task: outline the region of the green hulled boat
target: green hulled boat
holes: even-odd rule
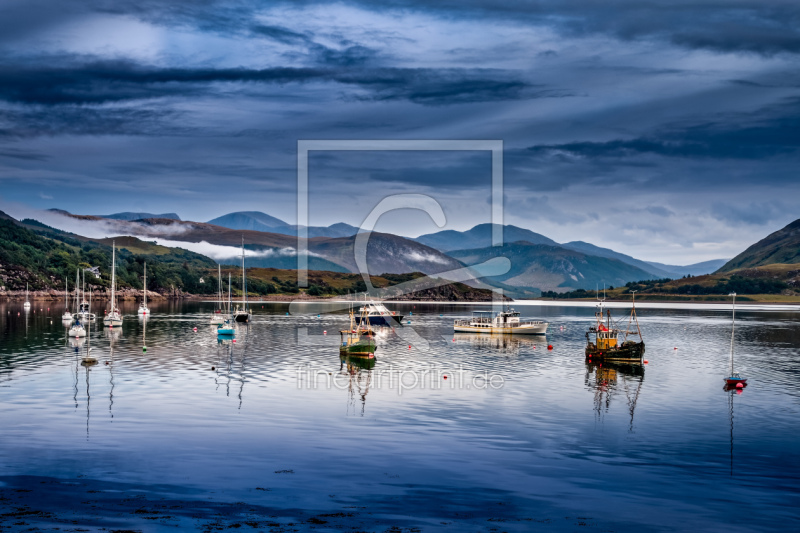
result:
[[[374,356],[377,346],[374,333],[363,316],[357,321],[353,312],[351,309],[350,316],[350,329],[340,331],[340,355],[361,356],[369,357]]]

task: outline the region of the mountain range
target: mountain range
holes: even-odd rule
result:
[[[531,230],[511,225],[503,226],[504,247],[491,247],[493,224],[480,224],[466,231],[447,230],[411,238],[376,232],[370,235],[367,252],[368,268],[372,274],[399,274],[413,272],[436,274],[502,256],[511,259],[511,271],[483,281],[522,294],[535,294],[542,290],[568,291],[580,288],[593,289],[599,285],[618,285],[633,281],[672,278],[713,272],[726,261],[718,260],[683,266],[649,262],[583,241],[560,243]],[[190,249],[204,253],[198,244],[231,247],[230,256],[217,249],[214,256],[220,263],[235,264],[240,261],[238,249],[244,239],[248,254],[247,265],[288,269],[297,268],[297,226],[265,213],[254,211],[233,212],[202,223],[182,220],[176,214],[122,213],[101,217],[74,215],[58,210],[53,210],[87,221],[104,219],[114,224],[119,234],[191,243]],[[329,226],[308,226],[309,269],[338,272],[357,272],[354,252],[358,227],[340,223]]]

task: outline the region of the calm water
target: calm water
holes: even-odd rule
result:
[[[640,313],[649,364],[641,371],[586,366],[583,359],[584,331],[591,322],[592,308],[525,307],[522,314],[551,321],[548,338],[522,340],[452,334],[452,319],[470,314],[471,306],[394,305],[410,317],[402,332],[383,331],[372,370],[341,363],[338,353],[338,330],[347,323],[342,313],[286,315],[288,305],[258,304],[251,326],[239,326],[235,343],[219,343],[207,321],[213,304],[152,304],[153,316],[143,323],[131,303],[121,332],[94,328],[86,344],[66,340],[59,303],[24,314],[21,305],[0,303],[0,523],[11,530],[54,529],[170,531],[237,528],[269,530],[368,531],[674,531],[679,530],[800,531],[800,313],[738,311],[736,340],[738,368],[751,382],[741,394],[723,392],[731,318],[726,310],[643,309]],[[88,346],[101,363],[87,368],[79,363]]]

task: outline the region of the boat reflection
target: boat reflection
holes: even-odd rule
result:
[[[594,392],[594,410],[598,419],[602,419],[603,415],[608,412],[613,398],[624,394],[630,416],[629,431],[633,431],[635,407],[644,381],[645,369],[643,365],[633,364],[621,364],[595,362],[586,364],[585,385]]]
[[[734,399],[737,395],[741,395],[747,384],[741,382],[737,384],[726,384],[723,388],[724,391],[728,393],[729,416],[730,430],[730,476],[734,476]]]
[[[359,414],[363,417],[365,412],[366,397],[369,391],[372,377],[372,369],[375,367],[376,361],[375,357],[363,356],[342,355],[340,358],[340,372],[345,372],[348,378],[348,395],[347,414]],[[361,404],[360,413],[357,404],[359,400]]]
[[[532,336],[521,336],[509,334],[485,334],[477,335],[469,333],[454,333],[452,339],[452,344],[478,348],[488,348],[508,352],[515,352],[522,348],[535,349],[546,349],[548,345],[546,336],[542,335]]]

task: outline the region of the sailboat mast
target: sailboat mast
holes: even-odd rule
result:
[[[731,376],[733,376],[734,370],[734,342],[735,320],[735,301],[736,293],[735,292],[731,293],[732,298],[732,328],[731,332],[730,353],[730,366]]]
[[[222,295],[221,274],[221,267],[218,263],[218,303],[219,309],[221,312],[222,308]]]
[[[144,293],[144,303],[145,309],[147,306],[147,293],[146,272],[146,261],[144,264],[144,276],[143,285],[144,285],[143,289]]]
[[[79,287],[79,270],[76,269],[76,296],[75,300],[76,304],[76,314],[80,311],[79,307],[80,296]]]
[[[246,311],[247,307],[247,288],[246,284],[245,261],[245,254],[243,238],[242,236],[242,266],[243,288],[243,297],[242,302],[243,306],[243,310]]]
[[[112,240],[112,272],[111,295],[111,313],[116,309],[115,300],[115,244]]]
[[[229,293],[228,306],[227,313],[231,314],[231,275],[229,271]]]

